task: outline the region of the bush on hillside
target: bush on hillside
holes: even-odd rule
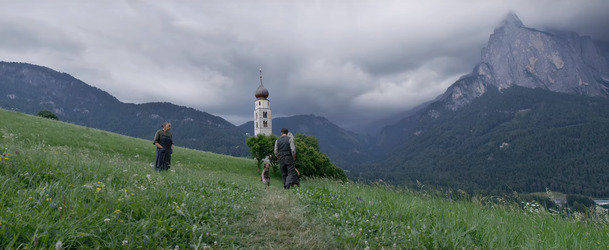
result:
[[[48,110],[42,110],[37,113],[37,116],[46,118],[55,120],[59,120],[57,116],[55,114]]]
[[[568,207],[575,211],[584,213],[588,210],[587,209],[592,207],[596,205],[597,204],[593,200],[586,196],[573,194],[570,194],[566,196],[567,207]]]
[[[303,176],[323,177],[347,181],[348,179],[343,169],[342,169],[330,162],[330,159],[324,154],[319,151],[319,146],[317,138],[309,135],[301,134],[297,134],[295,137],[296,155],[296,167]]]

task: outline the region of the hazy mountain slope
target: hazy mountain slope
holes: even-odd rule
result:
[[[439,97],[431,101],[425,102],[405,111],[400,112],[377,120],[367,123],[358,125],[351,127],[345,128],[364,135],[374,136],[373,139],[377,139],[376,135],[380,134],[385,127],[390,126],[397,123],[402,120],[415,114],[437,100]],[[371,143],[375,143],[373,140]]]

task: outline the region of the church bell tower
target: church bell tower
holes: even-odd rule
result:
[[[267,89],[263,86],[262,79],[262,71],[260,68],[260,84],[255,93],[256,101],[255,99],[254,122],[254,136],[257,136],[259,134],[272,135],[272,123],[270,103],[268,99],[269,93]]]

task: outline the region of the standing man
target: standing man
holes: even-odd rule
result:
[[[284,188],[287,189],[294,185],[299,185],[299,178],[296,171],[295,164],[295,157],[296,153],[295,148],[294,141],[293,137],[288,136],[289,130],[283,127],[281,130],[282,135],[276,141],[274,147],[274,152],[277,157],[279,162],[283,180]]]

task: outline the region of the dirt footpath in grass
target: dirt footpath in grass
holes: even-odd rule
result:
[[[307,216],[305,207],[301,205],[292,190],[287,190],[273,187],[273,188],[261,191],[259,200],[255,207],[257,207],[257,212],[249,226],[252,234],[246,241],[251,244],[250,246],[255,248],[274,249],[322,249],[337,248],[336,242],[331,235],[323,223]]]

